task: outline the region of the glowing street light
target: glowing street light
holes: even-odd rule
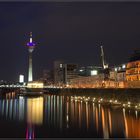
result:
[[[112,103],[112,100],[108,101],[111,103]]]

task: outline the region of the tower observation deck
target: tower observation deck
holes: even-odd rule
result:
[[[28,76],[28,82],[32,82],[33,80],[33,74],[32,61],[32,52],[33,52],[36,45],[35,44],[32,39],[32,32],[30,32],[30,40],[27,44],[28,49],[29,53],[29,63]]]

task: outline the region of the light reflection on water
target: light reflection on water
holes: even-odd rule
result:
[[[43,97],[38,97],[40,98],[33,98],[27,99],[27,123],[41,125],[43,122]]]
[[[5,96],[0,98],[0,122],[4,121],[8,121],[12,122],[13,121],[19,124],[25,124],[25,130],[24,135],[27,139],[37,137],[93,137],[97,137],[108,138],[113,137],[140,138],[140,118],[139,111],[135,110],[126,109],[111,107],[100,104],[95,103],[86,101],[70,100],[73,98],[70,96],[46,95],[39,97],[32,97],[16,96],[15,93],[10,93]],[[13,137],[16,136],[13,132]],[[0,135],[1,138],[1,132]]]

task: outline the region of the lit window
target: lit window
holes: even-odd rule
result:
[[[62,68],[62,64],[60,64],[60,68]]]
[[[78,71],[83,72],[83,70],[81,69]]]
[[[122,67],[123,69],[126,68],[125,64],[123,64]]]
[[[97,75],[97,70],[92,70],[91,73],[91,75]]]

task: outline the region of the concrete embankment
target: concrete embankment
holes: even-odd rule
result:
[[[114,88],[106,89],[108,88],[104,89],[85,89],[87,88],[83,89],[82,88],[80,89],[73,89],[75,88],[71,89],[66,88],[64,89],[46,89],[47,93],[52,94],[66,95],[71,96],[90,96],[98,98],[104,98],[109,100],[110,99],[116,99],[120,101],[126,102],[128,101],[140,103],[140,88],[136,88],[134,89],[130,88],[120,89],[122,88],[118,89],[112,89]]]
[[[103,98],[107,100],[117,100],[123,102],[127,102],[129,101],[135,103],[140,103],[140,88],[114,88],[95,88],[63,88],[62,89],[56,88],[46,88],[44,89],[37,89],[37,91],[41,91],[45,94],[54,94],[58,95],[73,96],[87,96],[94,97],[98,99]],[[0,88],[0,92],[1,94],[15,91],[17,94],[20,93],[20,89],[18,88]],[[30,89],[29,94],[33,95],[32,94],[32,92],[35,92],[34,89]]]
[[[1,87],[0,90],[0,94],[3,94],[11,92],[17,92],[17,94],[20,90],[20,88],[14,88],[8,87],[10,88],[6,87]]]

